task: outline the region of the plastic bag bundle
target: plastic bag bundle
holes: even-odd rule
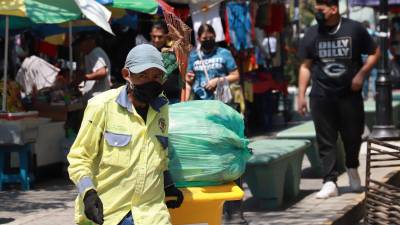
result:
[[[249,141],[244,137],[244,122],[242,116],[233,109],[220,101],[210,100],[202,100],[179,103],[170,106],[169,147],[169,170],[175,182],[178,187],[218,185],[232,181],[238,178],[244,173],[247,161],[251,155],[248,148]]]

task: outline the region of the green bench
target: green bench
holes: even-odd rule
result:
[[[278,133],[276,137],[279,139],[305,139],[310,141],[311,145],[306,150],[306,154],[311,164],[311,168],[313,169],[314,173],[318,175],[322,175],[322,166],[317,145],[315,129],[313,121],[309,121],[304,123],[287,129]],[[344,147],[341,140],[339,135],[337,144],[338,148],[338,152],[337,165],[340,172],[345,171],[345,158]]]
[[[253,196],[261,201],[262,206],[271,209],[273,209],[281,206],[284,199],[293,199],[298,195],[301,175],[303,157],[305,150],[309,147],[310,142],[306,140],[278,140],[263,140],[255,141],[249,144],[249,148],[253,149],[253,156],[247,163],[244,178]]]
[[[375,124],[376,114],[376,104],[375,100],[368,100],[364,102],[365,119],[365,123],[370,130],[372,129]],[[396,125],[399,123],[400,101],[398,94],[394,95],[393,94],[392,109],[392,116],[394,125]],[[394,99],[396,98],[397,100]]]
[[[393,90],[392,93],[392,100],[396,101],[400,101],[400,90]]]

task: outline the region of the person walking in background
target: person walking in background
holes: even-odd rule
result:
[[[212,26],[208,24],[202,24],[198,31],[198,40],[200,41],[201,45],[199,50],[194,50],[190,53],[186,78],[187,84],[186,88],[187,92],[186,95],[188,99],[192,90],[195,100],[204,100],[215,99],[215,95],[214,93],[217,87],[218,82],[224,82],[224,78],[230,84],[239,81],[239,72],[235,61],[230,51],[224,48],[218,47],[215,41],[216,34]]]
[[[87,101],[91,98],[98,94],[110,89],[111,83],[110,73],[111,69],[111,64],[109,59],[107,55],[103,49],[97,46],[94,34],[83,33],[76,41],[77,44],[79,44],[79,49],[85,56],[85,72],[82,74],[78,74],[77,78],[74,83],[80,84],[80,89],[82,93],[84,101]]]
[[[164,225],[171,225],[170,217],[167,207],[174,208],[179,207],[183,200],[183,193],[176,188],[167,170],[168,166],[168,128],[169,124],[168,101],[162,94],[162,86],[165,70],[160,52],[150,44],[142,44],[132,49],[129,53],[121,73],[127,84],[117,89],[113,89],[102,93],[89,100],[81,127],[68,155],[69,166],[68,170],[70,178],[77,186],[79,194],[75,203],[75,222],[79,224],[87,224],[89,219],[97,224],[114,225],[147,225],[151,224]],[[165,196],[170,196],[178,198],[165,203]]]
[[[168,30],[167,25],[163,22],[158,22],[152,25],[152,29],[150,34],[151,38],[151,44],[157,48],[162,54],[163,61],[166,71],[166,80],[163,86],[164,88],[164,92],[169,101],[170,104],[179,103],[183,84],[179,71],[179,66],[175,55],[172,48],[168,44],[169,39],[168,36]]]
[[[300,44],[299,55],[302,60],[299,71],[299,83],[298,110],[303,116],[307,110],[307,103],[305,94],[310,78],[312,82],[312,87],[310,95],[310,108],[316,131],[316,136],[323,168],[323,185],[320,191],[316,194],[316,198],[328,198],[338,195],[338,189],[336,183],[338,174],[337,161],[337,145],[336,145],[339,133],[344,145],[346,156],[346,165],[351,189],[357,191],[361,189],[360,178],[357,169],[359,165],[358,155],[361,144],[361,138],[364,128],[364,116],[363,99],[361,93],[363,82],[378,60],[380,52],[372,38],[362,24],[340,16],[339,11],[338,0],[316,0],[315,15],[318,24],[310,27]],[[362,58],[363,54],[368,56],[363,65]]]

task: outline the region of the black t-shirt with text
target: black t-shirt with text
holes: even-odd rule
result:
[[[351,93],[351,84],[354,77],[363,66],[361,55],[369,55],[374,54],[376,47],[375,42],[361,23],[349,19],[343,18],[336,33],[331,33],[320,31],[317,25],[311,26],[300,43],[299,52],[300,59],[312,59],[311,75],[312,85],[311,96],[344,95]]]

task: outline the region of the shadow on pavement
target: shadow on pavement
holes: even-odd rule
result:
[[[298,202],[300,202],[302,199],[315,192],[315,190],[301,190],[299,194],[296,198],[289,200],[284,199],[283,201],[283,205],[281,207],[274,209],[268,209],[268,208],[264,206],[263,201],[264,200],[252,197],[251,197],[244,201],[243,205],[245,213],[246,212],[264,212],[283,211],[291,207]]]
[[[10,218],[0,218],[0,224],[4,224],[9,223],[15,220],[16,219]]]
[[[71,202],[76,197],[76,193],[75,188],[69,180],[64,178],[54,180],[42,181],[35,184],[34,188],[28,191],[21,191],[19,185],[10,185],[6,186],[5,190],[0,192],[0,215],[7,212],[14,213],[28,213],[37,212],[48,209],[53,209],[68,208],[67,203]],[[0,224],[2,220],[9,219],[7,218],[0,218]]]

